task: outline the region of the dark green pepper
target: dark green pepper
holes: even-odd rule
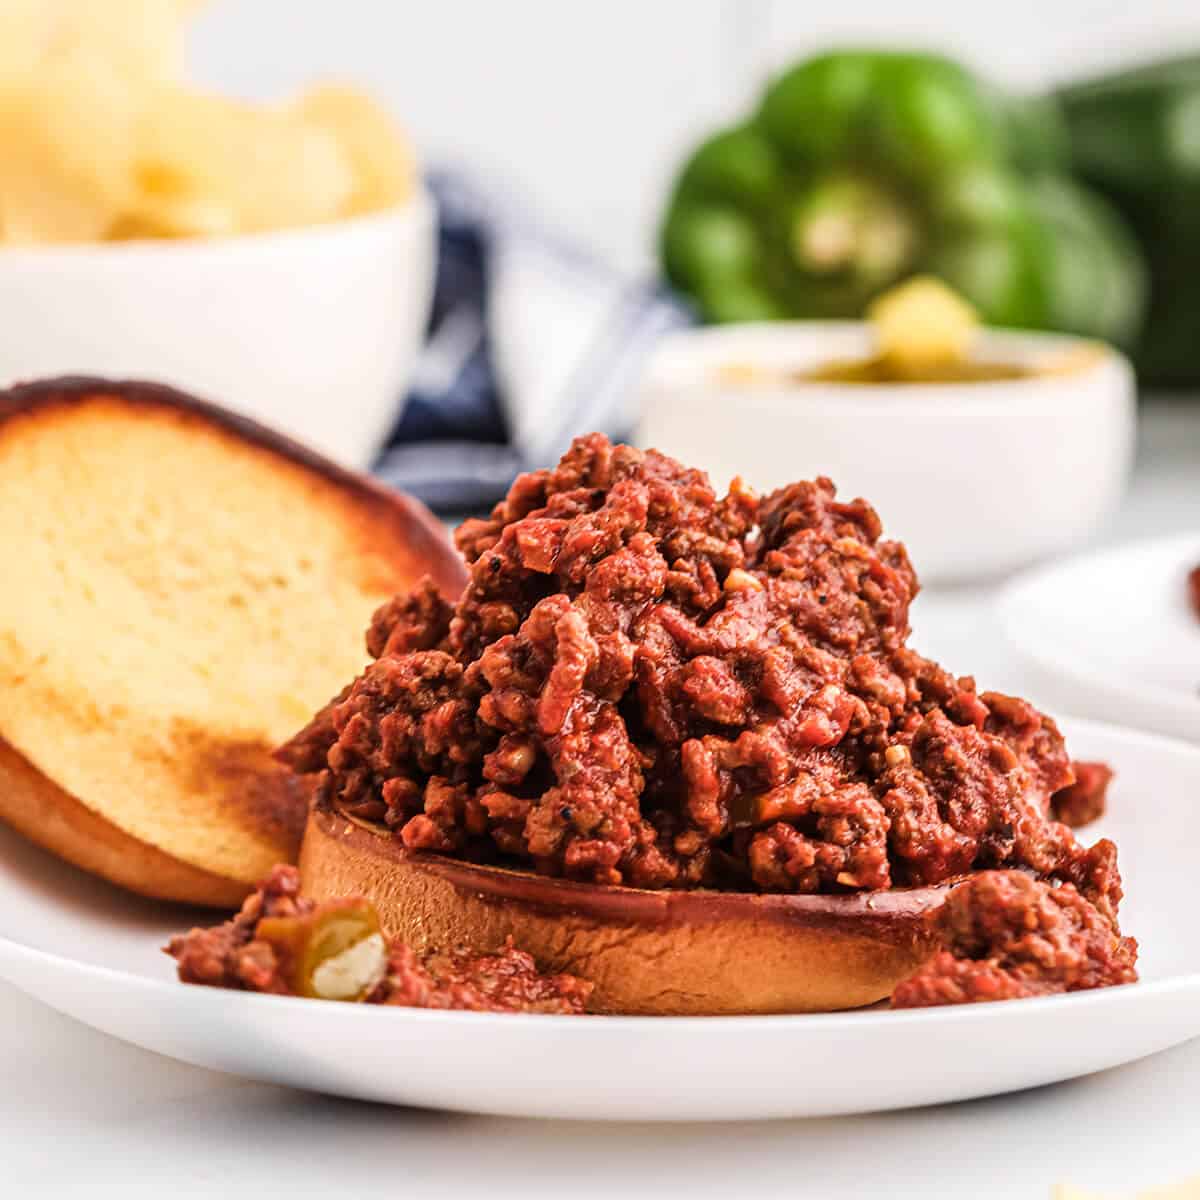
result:
[[[1052,99],[1007,100],[949,59],[932,55],[863,51],[827,53],[801,63],[771,82],[754,117],[703,142],[688,160],[675,183],[662,229],[661,254],[669,280],[693,297],[705,318],[717,321],[803,317],[857,317],[876,294],[914,273],[935,272],[963,293],[990,323],[1067,330],[1124,341],[1137,326],[1141,302],[1140,264],[1116,217],[1059,175],[1066,146],[1062,122]]]
[[[1061,89],[1057,99],[1067,121],[1073,169],[1088,185],[1105,196],[1120,211],[1141,245],[1149,270],[1149,309],[1143,332],[1135,347],[1135,362],[1145,383],[1185,387],[1200,383],[1200,361],[1196,353],[1196,331],[1200,316],[1200,56],[1163,61]]]

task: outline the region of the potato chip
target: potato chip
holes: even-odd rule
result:
[[[9,78],[0,83],[0,223],[5,241],[64,242],[101,238],[115,215],[127,205],[133,192],[133,167],[139,102],[123,76],[106,60],[80,52],[58,56],[29,76]]]
[[[53,14],[48,54],[85,52],[106,57],[117,69],[150,80],[178,80],[183,77],[186,65],[187,18],[200,6],[195,0],[43,0]]]
[[[297,123],[285,113],[203,93],[168,86],[158,89],[142,120],[136,169],[138,199],[131,215],[140,223],[166,221],[174,236],[204,233],[204,229],[177,226],[197,216],[210,226],[250,232],[325,221],[342,214],[355,182],[346,157],[329,133]]]
[[[324,84],[312,88],[297,100],[293,110],[303,120],[328,131],[338,141],[354,172],[355,184],[346,212],[363,213],[397,205],[410,197],[415,185],[415,165],[407,142],[394,118],[369,96],[355,89],[335,84]]]
[[[234,143],[240,167],[238,198],[241,228],[249,232],[324,222],[345,215],[356,185],[350,162],[336,139],[325,130],[298,121],[285,111],[255,110],[245,115]]]
[[[1183,1182],[1138,1192],[1131,1200],[1200,1200],[1200,1176]],[[1057,1184],[1053,1191],[1051,1200],[1111,1200],[1111,1192],[1103,1195],[1083,1191],[1066,1184]]]
[[[201,6],[201,0],[0,0],[0,77],[26,73],[57,57],[82,52],[111,62],[117,69],[153,79],[182,78],[186,57],[186,19]]]
[[[313,224],[400,203],[414,188],[414,168],[407,145],[392,119],[368,98],[346,87],[321,87],[295,104],[282,107],[249,104],[185,86],[186,22],[200,0],[0,0],[0,240],[13,243],[65,242],[96,239],[211,237]]]
[[[14,76],[25,77],[41,63],[49,39],[51,3],[46,0],[0,0],[0,82]]]
[[[201,236],[238,231],[242,227],[236,193],[241,185],[233,141],[242,122],[241,107],[233,101],[167,84],[149,90],[139,124],[133,175],[136,196],[113,224],[110,237],[153,236],[155,228],[168,237]]]
[[[238,233],[236,214],[228,202],[193,196],[168,197],[144,194],[114,220],[106,232],[107,239],[116,241],[129,240],[195,238],[228,236]]]

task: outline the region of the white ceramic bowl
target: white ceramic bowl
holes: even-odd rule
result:
[[[157,380],[184,388],[279,429],[351,467],[365,467],[394,420],[424,333],[432,294],[436,247],[432,200],[422,193],[401,208],[320,226],[211,240],[157,241],[0,249],[0,384],[48,375],[89,374]]]
[[[1004,573],[1076,543],[1095,529],[1116,506],[1126,485],[1135,440],[1135,389],[1131,367],[1117,352],[1103,348],[1076,371],[1019,380],[949,384],[728,383],[719,368],[735,363],[782,373],[870,354],[868,327],[856,322],[798,322],[717,327],[674,334],[658,351],[643,380],[638,440],[708,471],[719,488],[738,474],[759,491],[820,474],[831,476],[844,497],[864,496],[878,508],[889,534],[906,542],[922,580],[959,581]],[[1084,344],[1058,335],[986,331],[980,338],[980,358],[1031,363]]]

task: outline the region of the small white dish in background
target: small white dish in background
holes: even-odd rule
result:
[[[759,492],[819,474],[831,476],[843,497],[867,496],[880,512],[889,535],[904,540],[923,580],[945,582],[984,578],[1024,566],[1086,538],[1113,510],[1122,496],[1131,465],[1135,438],[1135,387],[1130,364],[1115,351],[1058,335],[984,331],[978,335],[976,360],[1024,364],[1051,363],[1079,350],[1079,366],[1069,370],[1024,378],[962,383],[832,383],[787,378],[832,362],[867,358],[874,350],[870,327],[858,322],[791,322],[718,327],[675,334],[662,345],[644,376],[637,441],[707,470],[720,489],[737,473]],[[745,383],[730,380],[728,368],[746,366],[761,376]]]
[[[1189,604],[1187,574],[1200,563],[1200,535],[1198,531],[1095,552],[1029,573],[1010,584],[999,600],[999,615],[1007,640],[1026,666],[1035,692],[1041,701],[1087,716],[1200,742],[1200,617]]]
[[[366,467],[394,421],[424,333],[432,296],[436,250],[435,218],[431,198],[420,192],[399,208],[315,226],[231,237],[0,248],[0,306],[5,331],[0,339],[0,386],[35,377],[76,374],[145,379],[173,384],[278,429],[351,467]]]
[[[1063,727],[1074,755],[1108,760],[1117,771],[1107,816],[1082,836],[1116,838],[1126,887],[1121,926],[1140,941],[1142,983],[1069,996],[903,1012],[875,1009],[835,1014],[735,1017],[568,1017],[423,1011],[266,996],[180,985],[160,948],[169,935],[197,919],[196,914],[149,904],[83,875],[0,828],[0,976],[68,1015],[117,1037],[183,1061],[252,1078],[367,1100],[515,1116],[654,1121],[824,1116],[953,1101],[1046,1084],[1129,1062],[1200,1035],[1200,922],[1195,921],[1194,865],[1200,845],[1195,803],[1200,793],[1200,748],[1110,727],[1066,721]]]

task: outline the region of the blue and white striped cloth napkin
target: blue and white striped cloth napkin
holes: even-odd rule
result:
[[[660,287],[626,280],[535,226],[513,199],[481,193],[457,175],[446,173],[428,179],[439,211],[439,259],[434,303],[428,336],[401,417],[373,469],[383,481],[416,495],[439,511],[459,513],[484,508],[502,496],[518,473],[553,463],[578,433],[599,430],[615,437],[628,436],[635,419],[636,386],[649,355],[662,335],[693,322],[689,310]]]

